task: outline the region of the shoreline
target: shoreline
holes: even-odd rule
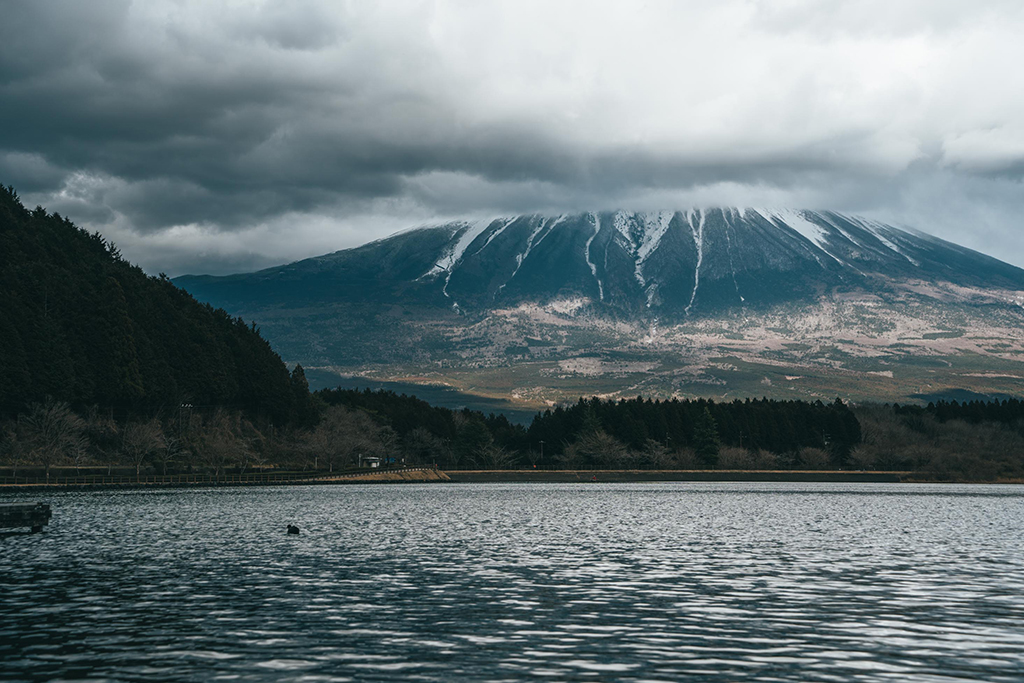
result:
[[[445,473],[452,483],[514,483],[521,482],[552,483],[592,482],[601,483],[688,482],[838,482],[895,483],[906,482],[915,473],[907,471],[880,471],[876,472],[793,470],[446,470]]]
[[[443,470],[428,468],[404,468],[399,470],[337,474],[322,474],[284,479],[252,476],[226,476],[219,480],[184,481],[161,477],[148,477],[139,482],[128,477],[118,477],[116,481],[74,482],[29,482],[14,484],[0,484],[0,492],[116,490],[288,486],[437,483],[613,483],[700,482],[853,483],[921,483],[1024,484],[1022,480],[1003,480],[968,482],[929,479],[911,471],[776,470]]]
[[[0,492],[109,490],[250,487],[312,485],[331,485],[445,482],[449,480],[444,472],[430,468],[402,468],[382,471],[333,474],[321,472],[304,476],[282,476],[261,474],[212,476],[208,475],[193,475],[145,476],[140,479],[128,476],[108,477],[99,477],[90,482],[88,478],[70,477],[64,481],[11,483],[0,484]]]

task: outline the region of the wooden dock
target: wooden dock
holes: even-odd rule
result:
[[[30,528],[32,533],[42,532],[43,526],[47,525],[52,513],[49,505],[41,503],[8,503],[0,505],[0,528],[13,528],[26,527]]]

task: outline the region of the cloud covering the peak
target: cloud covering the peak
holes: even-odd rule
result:
[[[44,205],[116,240],[126,255],[153,272],[225,272],[265,266],[358,244],[419,222],[482,214],[727,205],[772,205],[862,213],[913,226],[1024,266],[1024,69],[1024,4],[998,0],[835,0],[723,0],[719,2],[337,2],[306,0],[288,3],[96,0],[5,3],[0,43],[0,182],[15,185],[27,203]]]

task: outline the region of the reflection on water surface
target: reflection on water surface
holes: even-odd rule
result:
[[[1021,680],[1024,676],[1024,487],[821,484],[546,484],[302,487],[0,495],[0,502],[41,498],[52,502],[55,516],[45,534],[0,537],[0,678],[40,679],[210,680],[221,674],[239,680],[610,680],[677,680],[690,674],[749,680]],[[303,528],[298,537],[284,534],[289,521]]]

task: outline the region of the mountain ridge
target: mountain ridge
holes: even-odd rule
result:
[[[395,293],[441,304],[431,293],[440,293],[450,306],[481,308],[538,295],[537,288],[518,286],[523,280],[536,281],[535,264],[558,263],[575,281],[547,283],[548,295],[569,292],[591,297],[598,303],[629,310],[648,309],[669,314],[689,314],[711,305],[741,305],[765,300],[764,279],[783,274],[815,279],[829,286],[863,286],[866,275],[945,280],[959,284],[1024,288],[1024,270],[924,233],[838,213],[771,209],[692,209],[685,212],[594,212],[548,217],[535,214],[419,227],[357,247],[247,274],[228,276],[183,276],[175,279],[182,283],[280,280],[330,271],[338,281],[405,283]],[[779,283],[783,293],[801,280]]]
[[[175,281],[199,298],[258,321],[286,358],[315,370],[321,378],[355,376],[390,382],[430,382],[493,397],[512,396],[534,404],[582,394],[620,395],[638,388],[654,395],[759,395],[829,396],[843,390],[861,398],[902,399],[952,386],[981,393],[1020,394],[1024,355],[1024,270],[924,233],[829,211],[729,208],[657,212],[586,212],[556,216],[530,215],[453,222],[404,231],[369,244],[249,274],[179,277]]]

